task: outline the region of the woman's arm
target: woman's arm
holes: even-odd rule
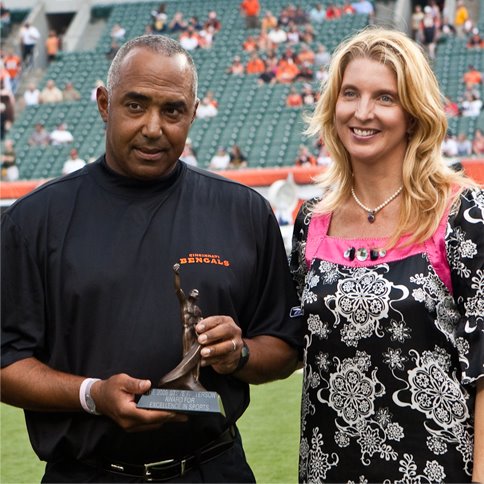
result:
[[[474,429],[474,462],[472,478],[472,482],[477,482],[484,483],[484,378],[480,378],[477,383],[477,392],[475,404],[475,412],[474,416],[475,420]]]

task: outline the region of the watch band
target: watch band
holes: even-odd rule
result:
[[[98,378],[87,378],[80,384],[79,394],[79,398],[82,408],[88,413],[94,415],[101,415],[96,409],[95,403],[91,396],[91,386],[97,381],[101,380]]]
[[[233,373],[235,373],[242,369],[247,363],[249,359],[250,355],[250,351],[248,346],[245,341],[246,340],[241,340],[243,341],[243,345],[241,351],[240,359],[239,360],[236,368]]]

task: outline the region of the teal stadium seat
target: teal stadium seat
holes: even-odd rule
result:
[[[285,101],[290,85],[257,85],[257,76],[231,76],[225,72],[235,55],[248,59],[241,47],[248,34],[239,10],[240,0],[213,0],[207,3],[196,0],[165,0],[166,10],[170,19],[178,10],[187,18],[195,15],[203,22],[210,10],[215,10],[222,23],[222,29],[215,37],[212,49],[192,52],[199,74],[199,96],[203,97],[208,90],[212,91],[219,104],[219,116],[208,120],[195,120],[190,133],[200,166],[207,166],[218,146],[237,143],[248,156],[250,167],[260,167],[292,165],[299,145],[303,137],[302,132],[304,125],[301,119],[302,110],[286,108]],[[145,25],[151,24],[151,11],[158,8],[160,1],[96,6],[92,8],[92,18],[106,18],[106,26],[95,48],[91,51],[61,53],[58,60],[50,64],[39,86],[43,86],[48,79],[54,79],[61,89],[67,81],[72,81],[81,94],[82,101],[26,108],[18,117],[10,132],[17,147],[18,162],[22,178],[57,177],[71,147],[31,148],[26,144],[36,122],[43,122],[50,132],[59,121],[66,121],[75,138],[74,146],[79,149],[79,155],[85,159],[98,156],[104,152],[104,130],[95,103],[90,100],[90,94],[97,79],[105,80],[109,64],[105,56],[111,44],[110,32],[115,22],[120,24],[127,30],[126,39],[145,33]],[[368,24],[368,17],[356,15],[325,23],[315,29],[316,36],[312,48],[322,41],[331,52],[344,37]],[[269,9],[277,16],[287,0],[268,0],[263,2],[263,10]],[[460,57],[462,46],[445,45],[450,56]],[[308,10],[314,5],[314,0],[298,0],[297,4]],[[442,79],[451,69],[447,68],[448,60],[442,59],[440,71]],[[458,86],[445,76],[445,83],[456,90]],[[329,0],[322,0],[323,5],[329,4]],[[280,46],[279,53],[285,48]]]

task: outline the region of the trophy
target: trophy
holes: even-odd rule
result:
[[[197,304],[199,295],[198,289],[192,289],[187,297],[181,288],[179,271],[181,266],[176,263],[173,267],[176,294],[179,301],[181,313],[181,320],[183,327],[183,357],[181,362],[172,370],[160,379],[157,387],[142,395],[137,403],[137,407],[145,409],[167,410],[185,413],[219,413],[225,416],[222,400],[216,392],[207,391],[199,381],[200,363],[201,357],[200,353],[201,347],[197,340],[197,335],[195,329],[196,324],[203,319],[201,311]]]

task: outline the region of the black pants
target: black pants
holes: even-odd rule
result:
[[[22,61],[27,64],[32,61],[35,44],[23,44],[22,47]]]
[[[233,446],[216,458],[188,471],[185,475],[169,481],[179,483],[255,483],[255,477],[247,462],[240,437],[237,435]],[[146,482],[141,478],[131,477],[105,471],[84,464],[78,461],[64,461],[53,463],[47,463],[45,473],[42,479],[42,483],[125,483]]]

